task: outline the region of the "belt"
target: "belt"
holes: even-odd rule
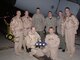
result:
[[[18,42],[20,41],[16,41],[14,42]]]
[[[26,29],[31,29],[29,27],[27,28],[23,28]]]
[[[24,29],[19,29],[16,31],[22,31]]]

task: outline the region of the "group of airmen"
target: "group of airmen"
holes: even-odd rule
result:
[[[26,10],[23,17],[21,17],[21,12],[19,11],[16,12],[16,16],[12,18],[12,20],[10,24],[10,29],[12,33],[14,36],[14,46],[15,52],[17,55],[21,54],[22,51],[25,51],[26,53],[26,46],[28,50],[30,47],[31,49],[32,50],[28,53],[32,56],[37,55],[35,56],[41,57],[45,55],[48,57],[49,57],[53,60],[57,60],[58,59],[57,55],[58,53],[58,49],[62,49],[63,53],[65,51],[71,56],[73,56],[75,52],[75,36],[77,33],[78,28],[79,24],[78,20],[72,13],[69,7],[67,7],[64,9],[64,13],[61,11],[58,12],[58,17],[55,17],[53,16],[51,11],[48,12],[48,17],[45,18],[41,13],[40,10],[40,8],[38,8],[37,7],[36,12],[31,19],[30,15],[29,17],[29,12],[27,11]],[[44,41],[48,44],[42,49],[40,48],[36,48],[35,45],[35,44],[37,41]],[[22,48],[23,46],[23,50]]]

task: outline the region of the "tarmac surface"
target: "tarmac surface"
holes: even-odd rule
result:
[[[34,57],[29,55],[27,52],[22,52],[21,56],[20,54],[19,56],[14,53],[14,47],[13,49],[14,43],[13,42],[7,39],[1,34],[0,35],[0,60],[39,60],[37,58]],[[80,35],[76,37],[76,51],[73,57],[70,57],[66,52],[62,52],[60,49],[59,51],[58,58],[59,56],[58,60],[80,60]],[[51,60],[46,58],[45,59],[46,60]],[[44,59],[39,59],[40,60],[44,60]]]

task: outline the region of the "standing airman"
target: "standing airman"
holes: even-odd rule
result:
[[[62,49],[63,52],[65,52],[66,44],[65,43],[64,30],[64,26],[65,18],[62,11],[59,11],[58,14],[59,16],[57,22],[57,32],[59,36],[60,40],[60,47],[58,48]]]
[[[77,31],[79,23],[77,18],[72,14],[69,7],[66,7],[65,10],[66,15],[65,28],[65,39],[66,45],[68,52],[70,55],[70,56],[74,56],[73,55],[75,52],[75,34],[77,34]]]
[[[56,20],[57,22],[56,17],[54,17],[52,16],[52,12],[50,10],[48,13],[48,16],[45,20],[46,32],[47,34],[48,32],[49,27],[53,27],[55,30],[56,32]]]
[[[40,12],[40,8],[37,8],[36,10],[36,14],[33,15],[33,26],[35,26],[36,30],[39,34],[41,37],[42,42],[44,39],[44,30],[45,24],[44,19],[45,21],[44,17]]]
[[[23,36],[24,34],[23,41],[23,46],[26,53],[26,45],[25,40],[28,40],[26,39],[28,38],[25,39],[25,37],[29,34],[27,33],[31,30],[32,24],[32,19],[33,18],[29,17],[29,12],[27,11],[25,11],[25,15],[22,17],[23,25]]]
[[[14,45],[15,53],[18,54],[20,54],[18,53],[22,51],[22,46],[23,34],[23,25],[21,19],[20,15],[21,17],[21,13],[22,12],[18,11],[16,12],[16,16],[12,18],[12,20],[10,24],[10,28],[14,36],[14,43],[15,41]]]

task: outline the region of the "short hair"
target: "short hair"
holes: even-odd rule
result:
[[[69,9],[70,11],[70,8],[69,7],[65,7],[65,9]]]
[[[38,6],[36,9],[40,9]]]
[[[48,13],[51,12],[52,14],[52,11],[48,11]]]
[[[34,26],[32,26],[31,29],[36,27]]]
[[[53,27],[49,27],[49,29],[53,29],[54,31],[54,28]]]
[[[59,12],[63,13],[64,12],[60,10]]]
[[[15,11],[18,12],[22,12],[19,10]]]
[[[16,13],[20,12],[21,14],[21,11],[19,10],[17,10]]]

